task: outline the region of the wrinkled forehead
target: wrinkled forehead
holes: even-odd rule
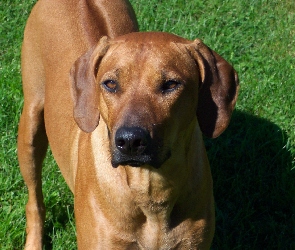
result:
[[[119,38],[112,41],[109,49],[105,57],[108,62],[119,67],[130,65],[138,66],[149,65],[152,67],[163,67],[167,66],[172,67],[180,67],[185,68],[189,66],[185,64],[193,64],[193,61],[186,47],[189,43],[189,41],[176,36],[159,33],[134,33]]]

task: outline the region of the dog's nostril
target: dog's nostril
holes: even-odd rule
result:
[[[122,138],[121,140],[117,140],[116,143],[117,146],[122,147],[125,145],[125,142]]]
[[[133,144],[132,147],[135,148],[139,147],[142,143],[141,144],[141,140],[134,140],[132,144]]]
[[[133,145],[134,147],[147,146],[147,141],[143,138],[139,139],[133,141]]]
[[[150,137],[149,133],[145,130],[141,128],[137,127],[122,127],[117,130],[115,137],[115,142],[116,146],[121,153],[128,155],[139,155],[143,153],[148,145],[148,143],[150,139]]]

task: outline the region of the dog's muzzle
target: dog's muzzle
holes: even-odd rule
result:
[[[151,138],[150,133],[146,130],[142,128],[138,127],[120,127],[115,134],[113,147],[112,154],[112,163],[113,167],[117,167],[120,165],[127,165],[135,167],[146,165],[150,165],[158,169],[163,162],[158,160],[158,153],[156,152],[159,147],[154,144],[158,144]]]

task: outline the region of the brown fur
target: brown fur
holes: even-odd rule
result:
[[[26,26],[22,55],[22,68],[25,103],[19,126],[18,153],[21,171],[29,191],[29,200],[26,208],[27,224],[26,249],[41,249],[45,211],[41,186],[41,165],[49,142],[53,154],[67,183],[74,194],[78,249],[209,249],[214,233],[214,206],[210,168],[202,138],[202,132],[208,136],[217,137],[227,126],[237,98],[238,80],[234,69],[222,58],[203,44],[200,40],[190,41],[168,33],[129,33],[137,30],[137,24],[132,8],[128,2],[121,0],[111,1],[52,1],[40,0],[34,8]],[[139,129],[144,135],[144,144],[132,149],[137,151],[124,154],[118,141],[118,133],[127,129]]]

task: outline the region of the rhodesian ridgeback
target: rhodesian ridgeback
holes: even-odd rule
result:
[[[66,0],[50,1],[41,0],[37,2],[29,18],[25,31],[22,53],[22,72],[24,96],[24,106],[19,125],[18,142],[18,154],[21,171],[29,191],[29,199],[26,207],[27,227],[26,249],[42,249],[42,241],[45,210],[42,191],[41,174],[42,163],[49,143],[55,159],[69,187],[74,195],[74,203],[78,249],[87,249],[209,249],[213,237],[215,220],[211,173],[202,136],[216,137],[222,133],[227,126],[237,98],[238,78],[233,68],[221,57],[197,39],[190,41],[172,34],[156,32],[137,33],[137,22],[130,4],[123,0],[70,1]]]

